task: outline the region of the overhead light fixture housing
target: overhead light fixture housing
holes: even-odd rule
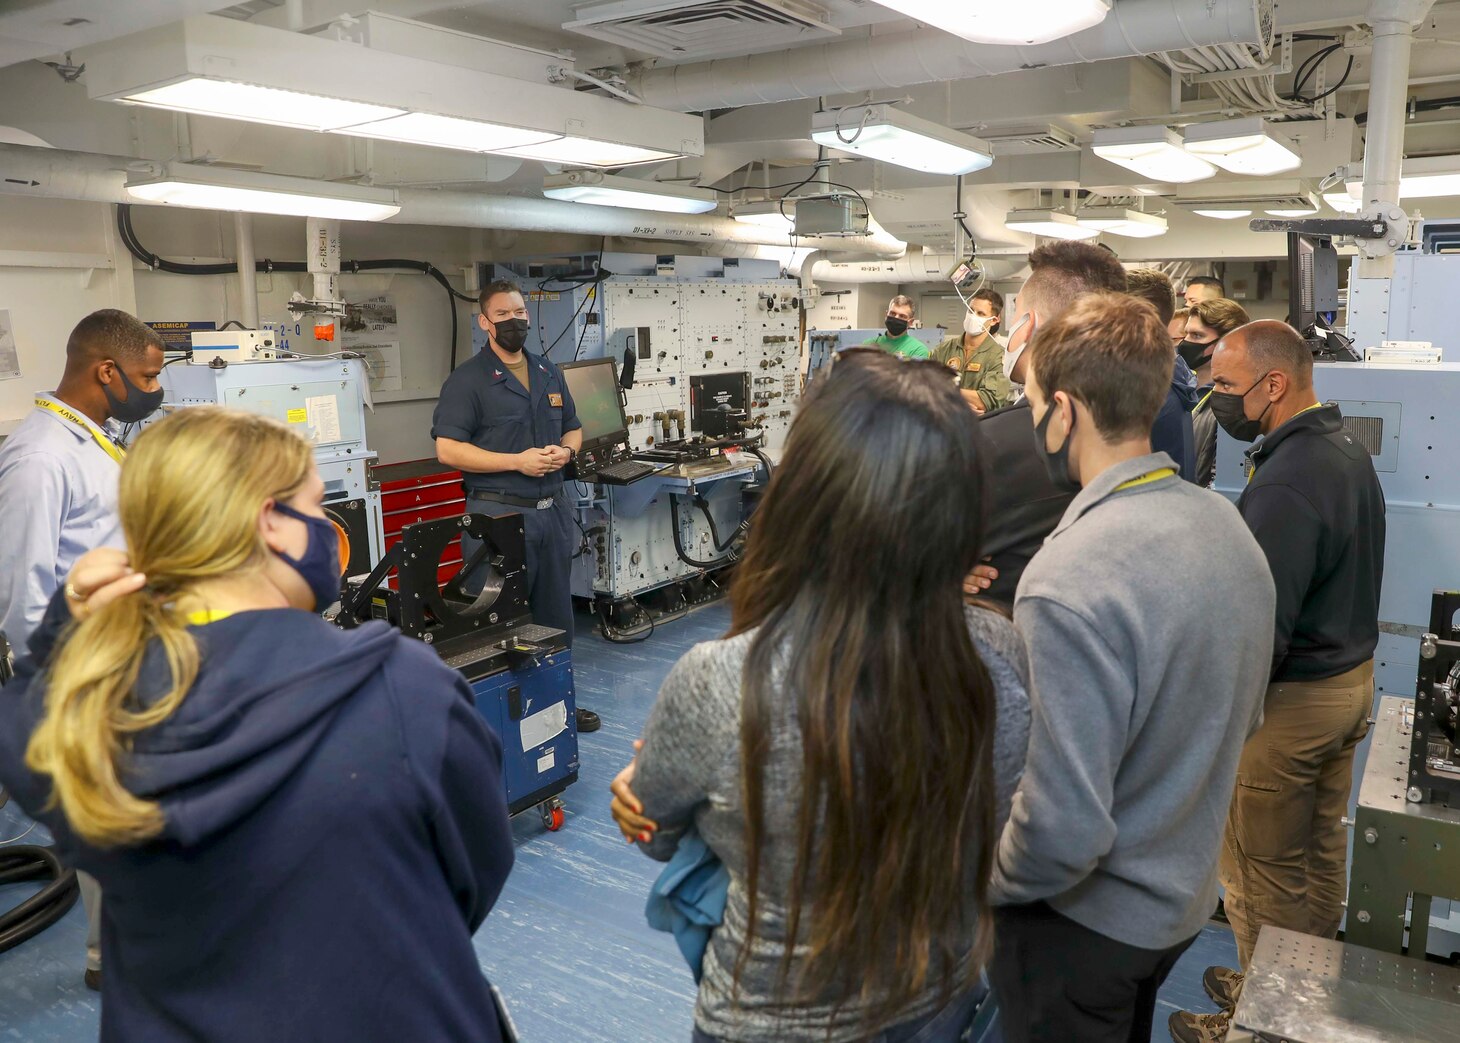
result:
[[[1023,0],[1009,5],[989,2],[951,2],[947,0],[876,0],[879,4],[923,23],[976,43],[1012,45],[1034,45],[1050,42],[1096,26],[1105,19],[1111,8],[1111,0]]]
[[[395,117],[359,125],[338,128],[342,134],[474,152],[499,152],[508,147],[540,144],[555,139],[552,133],[506,126],[498,123],[418,112],[409,112]]]
[[[1148,238],[1163,235],[1168,231],[1168,223],[1164,217],[1118,206],[1082,207],[1075,216],[1078,223],[1098,231],[1133,238]]]
[[[933,174],[960,175],[987,168],[993,161],[992,149],[981,139],[899,110],[890,105],[863,105],[815,113],[812,118],[812,140],[826,147]]]
[[[1170,183],[1186,183],[1207,179],[1215,174],[1217,168],[1203,158],[1192,155],[1182,148],[1181,138],[1171,129],[1160,126],[1124,127],[1095,130],[1091,147],[1095,154],[1108,161],[1124,167],[1152,180]]]
[[[716,208],[718,201],[716,194],[710,190],[608,174],[595,170],[577,170],[544,177],[543,194],[550,198],[588,204],[690,214],[706,213]]]
[[[1250,175],[1269,176],[1297,169],[1301,164],[1301,155],[1295,142],[1290,138],[1274,130],[1271,124],[1259,116],[1243,119],[1192,125],[1185,130],[1184,141],[1186,151],[1233,173]]]
[[[87,88],[90,98],[254,122],[475,152],[510,155],[573,166],[620,166],[704,153],[702,118],[441,60],[202,14],[86,50]],[[419,52],[439,33],[443,55],[455,55],[463,49],[463,35],[413,22]],[[507,46],[475,36],[465,40],[501,50]]]
[[[1099,235],[1099,230],[1080,223],[1072,213],[1045,208],[1011,210],[1006,216],[1005,227],[1011,230],[1060,239],[1089,239]]]
[[[127,193],[138,202],[213,210],[361,221],[380,221],[395,216],[401,209],[394,190],[346,184],[329,184],[309,179],[253,171],[169,161],[160,175],[127,180]]]
[[[732,212],[733,219],[740,222],[784,231],[789,235],[794,231],[795,199],[769,200],[746,203],[735,206]]]
[[[621,167],[676,159],[681,153],[598,139],[575,134],[536,144],[492,150],[498,154],[552,163],[601,167]]]
[[[1168,202],[1199,216],[1228,220],[1247,217],[1259,209],[1273,216],[1306,216],[1318,211],[1317,198],[1304,180],[1294,178],[1253,182],[1204,183],[1178,189],[1174,197],[1168,197]]]

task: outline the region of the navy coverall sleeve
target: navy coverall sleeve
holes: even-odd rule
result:
[[[470,381],[471,370],[464,367],[453,372],[442,387],[434,414],[431,434],[432,438],[443,438],[470,443],[482,425],[482,419],[479,399]]]

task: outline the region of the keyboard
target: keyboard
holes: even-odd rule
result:
[[[663,466],[630,459],[607,465],[597,470],[594,476],[595,480],[612,484],[628,484],[653,474]]]

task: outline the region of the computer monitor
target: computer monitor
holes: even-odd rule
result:
[[[621,400],[615,360],[611,358],[599,358],[563,364],[560,367],[582,428],[584,447],[589,449],[626,442],[628,438],[628,421]]]
[[[1332,325],[1332,315],[1338,311],[1338,270],[1337,255],[1329,236],[1290,232],[1288,238],[1289,282],[1289,323],[1306,337],[1311,328],[1321,320],[1327,325]]]

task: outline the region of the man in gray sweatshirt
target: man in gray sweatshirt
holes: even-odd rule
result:
[[[1220,496],[1181,480],[1170,457],[1150,451],[1149,432],[1171,381],[1173,360],[1166,331],[1149,307],[1125,295],[1093,294],[1082,297],[1033,341],[1028,386],[1037,444],[1054,484],[1078,491],[1061,522],[1029,565],[1018,587],[1014,615],[1030,651],[1032,723],[1027,768],[998,848],[992,895],[999,905],[993,975],[1009,1041],[1149,1041],[1156,991],[1215,905],[1217,857],[1243,742],[1259,723],[1271,652],[1275,594],[1266,559],[1235,509]],[[1186,536],[1197,529],[1207,534],[1207,565],[1192,565]]]

